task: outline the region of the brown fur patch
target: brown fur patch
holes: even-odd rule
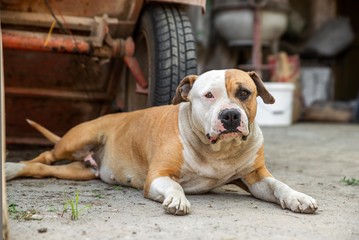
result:
[[[249,76],[251,77],[255,84],[258,92],[258,96],[260,96],[263,100],[264,103],[269,104],[273,104],[275,101],[274,97],[271,95],[265,87],[262,81],[258,75],[255,72],[251,71],[253,72],[248,72]]]
[[[172,104],[176,105],[177,104],[188,101],[187,97],[189,92],[191,89],[195,81],[198,77],[197,75],[189,75],[182,79],[179,85],[176,90],[176,93],[173,99],[172,100]]]
[[[256,86],[250,76],[245,72],[240,70],[234,69],[229,69],[231,70],[226,70],[225,75],[225,84],[229,98],[234,102],[242,106],[248,117],[251,124],[254,120],[257,109],[257,99],[256,101],[257,91]],[[236,96],[240,88],[244,88],[250,91],[251,94],[246,100],[242,101],[238,98]]]
[[[180,177],[180,174],[183,163],[183,147],[179,137],[178,120],[179,107],[177,106],[171,108],[167,108],[167,112],[162,113],[162,121],[164,122],[153,126],[153,128],[157,128],[158,134],[157,136],[154,136],[152,149],[161,146],[161,148],[151,154],[150,158],[151,157],[145,185],[144,188],[144,195],[147,196],[150,186],[153,180],[159,177],[168,176],[177,182]]]
[[[264,146],[263,144],[259,150],[258,150],[255,161],[251,169],[253,170],[243,177],[243,179],[246,183],[246,184],[250,186],[262,180],[266,177],[270,177],[272,176],[265,166],[264,150]]]

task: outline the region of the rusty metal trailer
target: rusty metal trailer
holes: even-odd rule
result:
[[[120,109],[130,111],[154,105],[168,104],[174,93],[176,85],[185,75],[197,73],[196,64],[195,44],[189,20],[182,7],[189,4],[205,7],[205,0],[146,1],[142,0],[105,0],[101,1],[91,0],[1,0],[1,17],[4,60],[6,117],[7,143],[48,144],[39,134],[28,126],[25,119],[32,119],[61,135],[74,125]]]

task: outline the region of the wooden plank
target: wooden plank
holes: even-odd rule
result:
[[[1,11],[2,22],[8,24],[27,26],[50,27],[53,21],[55,20],[51,14],[39,13],[14,12],[14,11]],[[96,23],[93,18],[75,17],[66,16],[66,25],[72,29],[81,30],[86,30],[90,31]],[[62,20],[61,16],[56,16],[57,18]]]
[[[7,24],[33,27],[33,26],[49,28],[55,19],[51,14],[43,13],[31,13],[23,12],[5,11],[1,11],[2,22]],[[55,15],[58,20],[63,24],[63,18],[66,22],[66,27],[75,30],[94,32],[97,27],[99,23],[97,19],[103,17],[98,17],[92,18],[88,17],[66,16],[61,16]],[[132,25],[136,23],[133,21],[123,20],[121,21],[115,18],[104,18],[109,28],[118,26],[122,26]],[[59,28],[58,24],[54,27]]]
[[[6,240],[9,239],[8,218],[7,212],[6,189],[5,174],[4,167],[6,154],[5,137],[5,108],[4,99],[5,101],[4,94],[4,84],[3,61],[2,40],[1,27],[1,23],[0,25],[0,106],[1,114],[0,118],[1,132],[1,136],[0,140],[1,148],[0,154],[1,160],[1,166],[2,170],[1,179],[1,186],[2,191],[1,195],[2,199],[2,239]]]

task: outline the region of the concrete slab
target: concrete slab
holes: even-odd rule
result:
[[[15,204],[10,215],[10,223],[12,239],[74,239],[78,240],[87,239],[288,239],[359,239],[359,186],[349,186],[340,181],[345,177],[359,179],[359,125],[317,124],[297,124],[291,127],[277,128],[262,128],[265,138],[265,153],[268,167],[274,176],[296,189],[314,197],[319,203],[319,212],[312,215],[295,214],[276,205],[255,199],[235,186],[221,188],[209,194],[187,196],[192,205],[192,214],[183,217],[167,215],[159,203],[143,198],[142,192],[134,189],[108,185],[99,181],[80,182],[51,179],[27,179],[15,180],[8,183],[8,204]],[[78,221],[71,220],[71,210],[62,213],[67,199],[75,199],[75,191],[78,191],[80,212]],[[9,150],[8,158],[12,160],[33,154],[39,150],[23,151],[19,150]],[[36,220],[25,220],[27,211],[29,219],[36,212]]]

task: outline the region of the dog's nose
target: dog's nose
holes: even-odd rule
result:
[[[222,123],[224,128],[228,130],[236,130],[236,128],[240,125],[241,119],[241,115],[239,111],[235,109],[226,109],[222,111],[221,111],[219,115],[219,119],[220,119]]]

